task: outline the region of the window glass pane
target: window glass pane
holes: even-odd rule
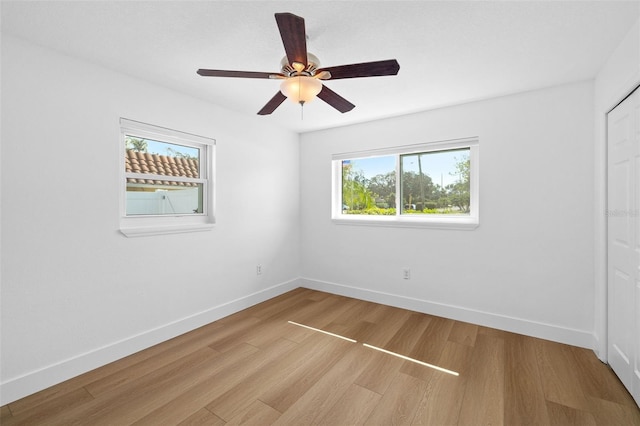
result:
[[[199,214],[203,213],[203,184],[199,183],[191,183],[164,181],[158,181],[128,178],[126,188],[126,215],[154,215]]]
[[[470,148],[401,155],[401,197],[402,201],[401,214],[425,214],[470,215]]]
[[[342,160],[342,214],[375,215],[396,215],[396,209],[395,200],[396,194],[396,161],[395,156],[382,156],[357,159]]]
[[[125,138],[125,158],[126,172],[131,173],[152,174],[170,176],[194,178],[200,178],[199,160],[200,156],[200,149],[191,147],[148,139],[138,138],[127,135]]]
[[[125,170],[129,177],[126,178],[126,215],[164,215],[203,214],[203,184],[187,180],[201,178],[199,157],[202,149],[149,139],[139,138],[127,135],[125,139]],[[148,175],[154,175],[167,176],[167,180],[150,179]]]

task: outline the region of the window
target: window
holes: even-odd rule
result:
[[[422,144],[352,153],[337,154],[333,156],[333,220],[337,223],[402,226],[425,226],[451,228],[475,228],[478,224],[478,138],[456,140]]]
[[[151,235],[169,233],[197,231],[211,229],[214,222],[213,209],[213,165],[215,140],[207,138],[125,119],[121,119],[121,155],[123,189],[121,211],[121,231],[128,236]]]

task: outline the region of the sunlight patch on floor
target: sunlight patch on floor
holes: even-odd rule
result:
[[[402,359],[416,363],[442,372],[456,376],[459,376],[459,373],[457,372],[440,367],[421,361],[393,352],[380,348],[364,343],[363,342],[363,346],[372,349],[391,355],[398,357]]]
[[[450,370],[437,366],[418,360],[390,351],[365,343],[362,343],[363,346],[378,351],[412,362],[455,376],[459,376],[459,373],[454,371]],[[318,332],[348,341],[353,343],[357,343],[357,341],[353,339],[333,333],[291,321],[288,321],[288,323],[294,325],[314,331]]]
[[[318,332],[326,334],[335,337],[352,342],[352,343],[356,343],[357,341],[340,335],[329,332],[319,329],[305,325],[293,322],[294,321],[288,321],[288,323]]]

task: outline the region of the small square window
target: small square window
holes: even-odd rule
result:
[[[121,230],[127,236],[169,233],[209,229],[213,223],[213,152],[216,142],[211,139],[124,119],[121,119],[121,143],[123,155],[123,188]]]
[[[143,138],[137,138],[127,134],[125,138],[125,154],[126,192],[125,207],[127,216],[146,215],[179,215],[200,214],[204,213],[204,193],[203,188],[206,182],[201,176],[200,167],[201,161],[199,157],[204,148],[176,144]]]

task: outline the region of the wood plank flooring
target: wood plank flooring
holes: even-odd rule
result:
[[[640,410],[611,370],[588,350],[382,305],[300,288],[201,328],[2,407],[1,425],[310,425],[314,424],[333,425],[640,425]],[[365,344],[452,371],[456,376],[364,345]],[[352,339],[356,342],[293,324],[289,321]]]

